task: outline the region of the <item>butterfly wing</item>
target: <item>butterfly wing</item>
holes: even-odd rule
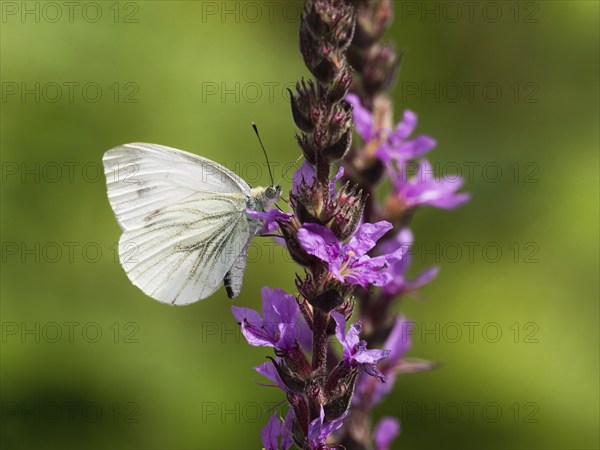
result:
[[[119,242],[119,255],[121,263],[131,281],[148,295],[162,302],[178,305],[188,304],[207,297],[214,293],[250,239],[249,222],[245,210],[250,188],[244,181],[225,168],[209,160],[178,150],[151,144],[128,144],[108,151],[103,158],[107,180],[109,201],[124,231]]]
[[[225,195],[206,199],[195,199],[176,204],[151,217],[146,225],[125,230],[119,242],[119,254],[121,263],[131,281],[149,296],[162,302],[177,305],[184,305],[206,298],[215,292],[218,288],[249,240],[249,227],[245,212],[245,198],[231,195]]]
[[[172,148],[154,144],[140,143],[132,143],[113,148],[104,154],[103,161],[107,183],[108,197],[120,225],[124,229],[143,223],[145,217],[154,212],[187,199],[209,197],[219,194],[237,194],[249,196],[251,189],[247,183],[228,169],[212,161],[193,154]]]

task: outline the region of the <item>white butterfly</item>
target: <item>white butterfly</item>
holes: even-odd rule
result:
[[[233,298],[240,293],[246,262],[247,250],[251,239],[263,226],[262,220],[248,216],[246,209],[262,212],[269,210],[281,196],[281,186],[251,188],[247,183],[227,168],[205,158],[169,147],[144,143],[132,143],[113,148],[104,154],[103,161],[107,182],[108,198],[123,232],[119,242],[119,259],[130,280],[145,293],[158,301],[175,305],[189,304],[205,298],[214,293],[223,281],[229,297]]]

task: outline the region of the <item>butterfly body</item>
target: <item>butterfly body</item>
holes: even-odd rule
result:
[[[119,259],[132,283],[156,300],[173,305],[189,304],[212,295],[223,281],[230,299],[239,294],[246,263],[247,250],[252,238],[262,228],[262,221],[248,215],[247,209],[263,212],[271,208],[281,195],[281,189],[275,186],[251,188],[246,182],[224,167],[212,161],[180,150],[153,144],[134,143],[117,147],[106,152],[103,158],[109,200],[123,232],[119,242]]]

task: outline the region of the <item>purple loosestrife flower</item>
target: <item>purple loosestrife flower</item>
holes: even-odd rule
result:
[[[293,422],[293,412],[290,407],[283,424],[276,411],[269,420],[266,426],[262,429],[261,434],[263,445],[266,450],[288,450],[293,444],[293,438],[291,433]]]
[[[354,235],[347,244],[340,243],[333,232],[322,225],[311,223],[304,224],[298,231],[298,240],[303,249],[308,253],[327,263],[332,276],[342,283],[348,283],[366,288],[371,284],[377,286],[383,286],[391,281],[392,276],[388,268],[390,264],[399,258],[400,254],[396,252],[371,258],[367,253],[374,248],[378,240],[393,227],[386,220],[373,224],[365,223],[359,226]]]
[[[338,340],[343,346],[343,359],[350,367],[358,367],[370,375],[379,379],[380,381],[385,382],[385,377],[377,368],[377,363],[389,356],[391,350],[368,350],[366,341],[360,340],[359,336],[362,330],[362,324],[359,322],[352,324],[346,333],[346,320],[342,314],[335,312],[331,314],[336,323],[335,333]]]
[[[375,450],[389,450],[391,442],[399,435],[400,431],[400,425],[398,420],[391,417],[384,417],[379,421],[374,430]]]
[[[384,124],[378,126],[372,113],[362,105],[357,95],[353,94],[348,94],[345,99],[353,106],[353,118],[355,122],[356,131],[366,143],[376,142],[375,156],[385,163],[389,163],[393,160],[404,162],[418,157],[435,147],[436,141],[428,135],[420,135],[410,140],[408,139],[416,127],[417,123],[417,115],[409,110],[405,110],[403,117],[394,130]]]
[[[390,175],[394,186],[394,191],[397,197],[409,208],[428,205],[444,209],[453,209],[468,201],[470,197],[468,193],[457,193],[463,184],[463,179],[459,176],[453,176],[452,179],[440,178],[436,178],[430,164],[427,160],[420,160],[417,171],[411,178],[407,176],[405,168],[401,167],[397,170],[393,170]]]
[[[242,333],[251,346],[269,346],[285,352],[295,349],[297,345],[297,325],[300,318],[300,310],[293,296],[280,289],[272,289],[266,286],[262,288],[263,308],[264,319],[258,312],[247,308],[232,306],[232,311],[236,319],[241,325]]]
[[[310,423],[308,433],[308,439],[311,450],[323,450],[328,449],[327,443],[327,439],[330,434],[338,429],[343,425],[343,421],[349,413],[349,410],[339,417],[329,422],[325,422],[325,413],[323,407],[321,407],[319,417],[315,419]]]
[[[390,267],[390,271],[392,275],[391,281],[384,286],[383,291],[387,296],[392,297],[411,292],[419,289],[432,280],[439,274],[439,266],[433,266],[425,270],[414,279],[407,279],[406,272],[410,266],[411,262],[410,249],[414,241],[412,231],[408,228],[404,228],[393,238],[382,243],[378,248],[381,254],[396,252],[401,248],[403,250],[402,257],[393,261]]]

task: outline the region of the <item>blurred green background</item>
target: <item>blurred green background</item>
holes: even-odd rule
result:
[[[3,448],[260,449],[259,432],[282,393],[252,383],[259,378],[252,370],[270,352],[250,347],[239,338],[224,290],[190,307],[172,308],[152,301],[131,285],[114,256],[120,231],[108,203],[100,162],[105,150],[128,141],[154,142],[192,151],[227,165],[256,185],[269,181],[249,122],[258,122],[277,174],[298,155],[285,87],[308,74],[297,50],[298,2],[145,1],[128,2],[3,2],[1,28],[2,271],[1,276],[1,443]],[[375,414],[401,416],[404,430],[392,448],[555,449],[598,449],[598,66],[598,1],[518,2],[396,3],[396,18],[388,36],[406,51],[398,87],[394,93],[397,118],[407,106],[420,114],[419,130],[437,138],[439,145],[429,157],[440,172],[462,172],[473,201],[456,211],[422,210],[412,223],[417,240],[413,272],[437,262],[443,267],[439,278],[422,291],[421,300],[406,300],[401,309],[419,325],[410,355],[443,362],[438,371],[400,377],[392,393]],[[268,285],[293,291],[295,267],[279,248],[262,239],[254,245],[238,305],[260,307],[259,287]]]

